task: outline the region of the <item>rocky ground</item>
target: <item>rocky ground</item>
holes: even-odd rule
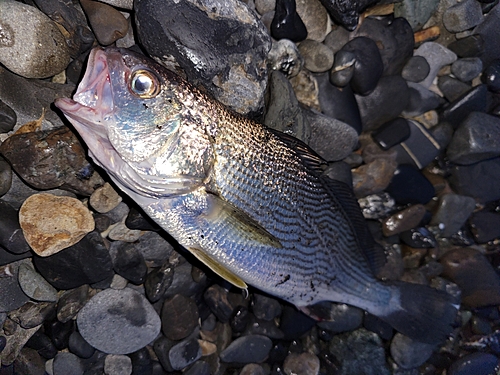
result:
[[[259,0],[241,1],[87,0],[0,0],[0,255],[0,375],[145,374],[367,374],[430,375],[495,374],[499,372],[500,338],[500,279],[498,274],[500,226],[500,8],[498,0],[352,1],[347,4],[326,0]],[[232,109],[303,140],[329,162],[328,176],[351,183],[374,237],[386,251],[387,263],[379,273],[381,278],[427,284],[452,294],[462,302],[453,333],[440,345],[430,345],[411,340],[362,310],[344,305],[332,305],[333,322],[316,322],[287,304],[251,288],[249,297],[220,280],[141,214],[134,203],[116,192],[103,171],[94,167],[74,131],[52,104],[56,97],[70,96],[80,79],[91,47],[114,45],[142,51],[182,75]]]

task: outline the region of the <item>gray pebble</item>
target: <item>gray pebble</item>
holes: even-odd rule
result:
[[[433,82],[437,75],[439,71],[443,66],[451,64],[457,60],[457,55],[442,45],[435,42],[426,42],[421,45],[414,53],[415,56],[420,56],[424,57],[427,61],[430,67],[429,73],[425,79],[419,82],[426,88],[429,88]]]
[[[299,51],[296,44],[287,39],[282,39],[278,41],[273,41],[271,49],[267,56],[271,69],[279,71],[289,78],[296,76],[302,68],[304,60]]]
[[[452,64],[451,68],[451,72],[459,79],[464,82],[468,82],[475,78],[480,74],[483,69],[483,65],[481,59],[478,57],[471,57],[459,59]]]
[[[270,321],[277,317],[281,314],[281,306],[278,300],[258,293],[254,293],[252,303],[252,310],[255,316],[259,319]]]
[[[482,8],[479,2],[475,0],[464,0],[448,8],[443,15],[443,24],[448,31],[452,33],[458,33],[472,28],[480,24],[483,20]]]
[[[75,354],[64,352],[59,352],[54,359],[53,366],[53,375],[83,375],[84,371],[84,367],[80,359]]]
[[[353,331],[361,326],[363,321],[363,310],[355,307],[344,304],[336,303],[331,303],[329,302],[325,304],[329,305],[329,319],[318,323],[318,327],[337,333],[349,331]]]
[[[171,366],[175,370],[181,370],[185,368],[199,359],[202,355],[202,350],[199,344],[197,339],[193,338],[188,338],[175,345],[170,349],[169,354],[169,358]]]
[[[129,10],[132,10],[133,8],[133,0],[101,0],[101,2],[105,3],[117,8],[121,8]]]
[[[132,374],[132,362],[129,356],[121,355],[116,355],[112,354],[106,356],[104,363],[104,375],[128,375]]]
[[[57,301],[58,297],[57,290],[51,285],[33,268],[32,264],[26,263],[20,265],[19,270],[18,280],[21,287],[26,294],[31,298],[37,301],[46,301],[53,302]]]
[[[432,219],[430,224],[439,226],[443,237],[449,237],[459,231],[460,229],[465,223],[474,210],[476,206],[474,198],[455,194],[445,194],[440,198],[437,210]]]
[[[1,157],[0,158],[0,197],[4,195],[8,192],[11,187],[12,183],[12,169],[7,161]]]
[[[257,11],[260,15],[262,15],[269,12],[274,11],[276,5],[276,1],[274,0],[255,0],[255,7]]]
[[[272,347],[272,342],[268,337],[260,335],[249,335],[240,337],[235,340],[225,349],[220,353],[220,358],[223,362],[232,363],[259,363],[264,361],[267,357]]]
[[[355,54],[352,52],[343,50],[339,50],[335,55],[334,64],[330,73],[330,82],[334,85],[338,87],[345,87],[351,80],[354,74],[356,58]]]
[[[450,102],[454,101],[467,92],[472,88],[470,84],[465,83],[460,80],[449,75],[445,75],[438,78],[438,87],[443,94],[446,99]]]
[[[94,296],[80,311],[77,317],[78,328],[83,338],[97,349],[103,352],[113,354],[127,354],[142,348],[154,340],[160,331],[161,323],[159,316],[144,296],[128,287],[122,290],[107,289]]]
[[[424,57],[420,56],[412,56],[407,62],[404,67],[402,71],[402,77],[408,81],[413,82],[420,82],[426,78],[430,71],[430,67],[427,61]]]
[[[391,342],[390,351],[391,355],[394,360],[401,368],[406,369],[416,368],[423,364],[427,360],[429,359],[433,352],[435,345],[433,344],[422,343],[411,339],[410,338],[399,333],[396,334]]]
[[[26,78],[46,78],[59,73],[66,68],[70,60],[69,50],[63,36],[54,22],[43,13],[36,8],[16,1],[1,1],[0,6],[0,29],[2,30],[0,42],[0,62],[11,71]]]
[[[331,48],[324,44],[313,40],[307,39],[299,44],[299,53],[303,56],[304,60],[304,67],[314,73],[319,73],[324,72],[328,70],[333,66],[334,58],[334,54]]]
[[[0,133],[6,133],[12,130],[16,124],[17,120],[17,116],[15,112],[12,108],[2,101],[0,99]]]
[[[209,363],[200,360],[193,364],[188,370],[183,373],[185,375],[209,375],[211,374],[210,367]]]
[[[142,235],[135,244],[135,248],[141,253],[150,266],[155,267],[159,267],[163,265],[167,261],[174,250],[172,245],[161,235],[158,233],[150,231]]]

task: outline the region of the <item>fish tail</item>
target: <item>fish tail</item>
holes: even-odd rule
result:
[[[434,344],[436,344],[444,342],[453,329],[454,323],[456,319],[459,305],[454,297],[447,293],[430,287],[425,285],[397,281],[392,282],[388,285],[393,293],[392,302],[384,314],[377,314],[379,318],[387,322],[395,329],[401,333],[417,341]]]

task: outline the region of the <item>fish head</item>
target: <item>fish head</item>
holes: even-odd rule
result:
[[[96,163],[105,169],[123,190],[128,189],[140,194],[159,196],[164,196],[190,190],[189,184],[193,181],[175,175],[175,171],[166,174],[157,165],[165,148],[172,136],[180,127],[180,111],[181,105],[176,96],[179,77],[153,61],[141,55],[125,49],[111,48],[95,48],[90,52],[86,72],[73,97],[56,99],[55,104],[74,126],[89,148],[89,154]]]

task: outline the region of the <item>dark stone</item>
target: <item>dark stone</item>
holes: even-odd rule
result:
[[[386,190],[395,200],[399,204],[403,205],[420,203],[425,204],[433,198],[435,194],[434,188],[430,181],[416,168],[410,165],[399,165],[389,185]]]
[[[14,362],[14,373],[17,374],[42,375],[45,375],[45,361],[36,350],[24,347],[19,354]]]
[[[442,22],[446,29],[451,33],[459,33],[471,29],[480,24],[483,20],[483,12],[480,3],[474,0],[465,0],[452,5],[445,10],[442,16]]]
[[[475,352],[475,353],[468,354],[454,361],[447,372],[448,375],[474,375],[493,374],[497,371],[499,363],[498,357],[492,354],[488,353]]]
[[[361,116],[364,131],[374,130],[381,125],[399,116],[404,109],[407,108],[410,96],[410,91],[406,82],[401,76],[384,76],[379,81],[376,88],[367,96],[355,95]]]
[[[355,58],[354,67],[354,73],[350,83],[354,93],[361,95],[367,95],[374,90],[383,73],[384,67],[380,53],[376,43],[373,40],[366,37],[356,37],[348,42],[342,49],[341,51],[347,51],[353,53]]]
[[[18,279],[19,267],[23,260],[10,264],[6,267],[0,268],[0,288],[1,292],[0,297],[0,312],[8,312],[17,309],[26,303],[30,299],[22,290],[19,284]]]
[[[448,75],[438,77],[438,87],[441,91],[446,99],[450,102],[454,101],[467,92],[472,88],[470,84],[465,83],[455,78]]]
[[[55,357],[58,351],[51,339],[44,333],[39,330],[34,333],[26,343],[26,347],[36,350],[41,356],[47,359],[50,359]]]
[[[458,98],[454,101],[440,113],[440,120],[450,123],[456,130],[464,118],[468,116],[470,112],[487,112],[487,87],[484,83],[473,88]]]
[[[335,54],[334,64],[330,72],[329,76],[330,82],[334,85],[338,87],[344,87],[349,84],[354,75],[356,59],[355,53],[349,51],[341,50]]]
[[[272,347],[272,341],[267,337],[260,335],[249,335],[240,337],[235,340],[226,348],[220,353],[220,360],[227,363],[238,363],[242,364],[251,363],[258,363],[263,362],[268,355]]]
[[[144,286],[147,298],[152,302],[156,302],[162,298],[167,290],[171,286],[174,276],[174,266],[167,262],[160,268],[155,268],[148,274],[144,283]]]
[[[423,227],[419,227],[417,228],[413,228],[407,231],[405,231],[399,234],[399,238],[406,244],[411,247],[419,249],[422,248],[434,248],[438,246],[438,244],[433,234],[427,228]]]
[[[57,318],[59,321],[64,323],[76,317],[76,315],[85,304],[87,300],[89,288],[87,284],[84,284],[74,289],[63,291],[58,302],[57,311]]]
[[[425,79],[430,72],[430,68],[429,64],[425,58],[421,56],[412,56],[406,63],[402,71],[402,76],[405,80],[413,82],[419,82]]]
[[[161,313],[162,327],[163,334],[168,338],[175,341],[186,338],[194,329],[198,324],[199,315],[196,303],[191,299],[178,294],[164,302]]]
[[[211,374],[210,367],[209,363],[208,363],[204,361],[198,361],[192,365],[188,370],[183,373],[185,375],[209,375]]]
[[[430,129],[430,134],[439,145],[442,151],[446,148],[451,140],[454,132],[452,125],[446,122],[441,122],[436,125]]]
[[[409,98],[408,103],[406,107],[402,113],[402,115],[408,118],[415,117],[437,108],[441,104],[442,100],[437,94],[418,83],[408,82],[407,83],[409,91]]]
[[[297,339],[310,330],[316,323],[314,319],[299,311],[294,307],[288,305],[284,305],[281,317],[280,324],[280,328],[285,335],[285,339],[289,340],[293,339]]]
[[[220,101],[238,112],[251,115],[260,114],[264,103],[264,91],[267,80],[266,58],[271,46],[271,37],[262,22],[245,5],[238,1],[227,1],[218,9],[207,2],[186,1],[167,3],[162,0],[140,0],[134,2],[135,17],[138,37],[142,46],[150,56],[155,57],[169,65],[173,58],[183,69],[189,82],[195,85],[204,85],[207,90]]]
[[[42,324],[45,320],[53,318],[55,315],[55,303],[43,302],[38,303],[29,301],[19,308],[10,312],[9,314],[9,318],[17,323],[22,327],[26,329],[33,328]]]
[[[169,354],[169,358],[171,366],[175,370],[181,370],[200,359],[202,355],[202,350],[199,343],[197,339],[193,338],[189,338],[175,345],[170,349]]]
[[[84,375],[84,369],[82,361],[75,354],[66,352],[60,352],[55,356],[53,364],[53,375]]]
[[[356,130],[360,135],[362,127],[360,114],[356,100],[351,88],[347,86],[342,89],[340,89],[332,85],[329,80],[328,73],[314,75],[317,81],[319,90],[319,101],[322,112],[326,115],[348,124]]]
[[[435,348],[435,344],[419,342],[399,333],[397,333],[392,340],[390,347],[391,356],[401,369],[410,369],[417,368],[426,362],[432,354]]]
[[[374,0],[355,0],[351,1],[331,0],[321,0],[321,2],[328,12],[333,19],[335,21],[343,26],[347,29],[351,31],[355,29],[358,24],[359,13],[360,13],[367,7],[375,2]]]
[[[174,251],[172,244],[165,238],[165,232],[161,233],[151,232],[145,232],[135,243],[136,248],[143,256],[145,260],[150,267],[160,267],[164,265]]]
[[[495,212],[480,211],[472,214],[469,219],[469,223],[471,231],[477,243],[485,243],[493,240],[496,238],[500,237],[500,214]]]
[[[55,287],[59,289],[70,289],[75,288],[84,284],[91,284],[105,279],[113,275],[111,258],[100,234],[96,232],[91,232],[76,244],[60,252],[48,257],[44,257],[34,256],[33,262],[38,272]]]
[[[0,197],[4,195],[11,189],[12,183],[12,169],[9,164],[5,159],[0,156]]]
[[[147,266],[141,253],[135,248],[135,244],[119,241],[114,241],[111,245],[109,251],[115,272],[132,283],[138,285],[143,283],[147,274]]]
[[[453,52],[459,57],[463,58],[468,57],[474,57],[479,56],[483,53],[484,49],[484,41],[481,35],[477,34],[478,35],[470,35],[464,38],[456,40],[448,45],[448,49],[449,49]]]
[[[94,37],[87,25],[87,21],[83,13],[77,4],[63,0],[33,0],[37,7],[54,21],[63,27],[67,31],[63,35],[70,50],[71,57],[76,58],[82,53],[90,49],[94,41]]]
[[[86,359],[91,357],[95,353],[95,349],[90,344],[85,341],[79,332],[75,331],[70,335],[68,343],[68,347],[70,351],[79,357]]]
[[[252,310],[256,318],[269,321],[281,315],[281,306],[278,300],[258,293],[254,293],[252,301]]]
[[[151,219],[147,216],[143,214],[135,208],[131,207],[125,221],[125,225],[130,229],[135,229],[147,231],[157,231],[161,228]]]
[[[153,349],[161,365],[165,371],[170,372],[174,371],[170,362],[169,356],[169,352],[171,348],[175,345],[174,341],[170,340],[164,336],[162,336],[156,340],[153,345]]]
[[[65,323],[60,322],[57,320],[53,320],[51,321],[46,321],[44,324],[45,332],[51,339],[55,346],[58,350],[62,350],[68,347],[69,339],[70,335],[76,330],[75,321],[71,320]]]
[[[2,352],[6,345],[7,341],[6,337],[2,335],[1,337],[0,335],[0,353]]]
[[[372,133],[372,137],[377,144],[384,150],[387,150],[392,147],[404,141],[410,137],[411,132],[410,127],[407,120],[403,118],[399,117],[382,125],[376,131]]]
[[[219,285],[215,284],[210,287],[205,291],[204,295],[204,299],[210,309],[217,317],[222,323],[227,323],[230,319],[232,317],[234,308],[231,304],[228,299],[228,292]]]
[[[0,217],[0,245],[9,251],[14,254],[21,254],[30,251],[30,248],[26,241],[19,223],[18,211],[2,200],[0,200],[0,211],[2,214]]]
[[[338,303],[324,302],[309,308],[318,307],[323,308],[326,314],[327,319],[323,321],[318,322],[318,327],[324,329],[337,333],[355,330],[361,326],[363,319],[363,310],[349,305]]]
[[[235,332],[240,333],[244,331],[250,321],[251,315],[247,307],[243,306],[237,306],[234,311],[233,316],[230,321],[231,329]]]
[[[484,42],[484,50],[479,57],[482,59],[484,66],[488,66],[494,59],[500,59],[500,45],[497,38],[500,33],[500,7],[497,3],[488,13],[484,18],[484,21],[473,30],[473,34],[479,34],[482,38]]]
[[[277,326],[275,321],[270,321],[259,319],[252,315],[251,314],[249,323],[243,333],[243,336],[248,335],[260,335],[268,337],[275,340],[284,339],[284,334]]]
[[[462,58],[458,59],[452,64],[451,69],[452,74],[462,81],[467,82],[471,81],[479,75],[483,69],[483,65],[481,59],[477,57],[471,57],[467,58]]]
[[[414,43],[413,29],[406,19],[401,17],[389,20],[366,17],[356,32],[356,36],[364,36],[369,38],[374,41],[379,49],[384,68],[383,75],[396,75],[400,74],[407,60],[413,55]]]
[[[0,99],[0,133],[6,133],[12,130],[16,124],[17,120],[17,116],[14,110],[9,106],[2,101]]]
[[[375,333],[383,339],[389,341],[393,337],[394,333],[394,329],[387,323],[375,316],[366,312],[364,314],[363,324],[364,328],[370,331]]]
[[[153,365],[152,361],[151,356],[147,348],[143,348],[133,353],[129,354],[132,364],[132,375],[151,375],[153,372]]]
[[[466,195],[476,198],[483,202],[486,202],[496,200],[500,198],[500,184],[498,184],[498,177],[500,174],[500,157],[487,160],[475,164],[464,166],[455,166],[450,170],[451,174],[448,180],[453,190],[459,194]]]
[[[284,39],[288,39],[294,42],[299,42],[306,39],[307,35],[307,30],[302,20],[296,11],[296,4],[295,0],[277,0],[273,19],[271,25],[271,36],[277,40]]]
[[[97,1],[87,0],[81,0],[80,3],[88,19],[94,33],[99,43],[104,46],[108,46],[126,35],[128,30],[128,21],[118,10],[109,5]]]
[[[28,252],[20,254],[14,254],[4,249],[0,246],[0,266],[2,266],[10,264],[23,259],[29,258],[32,256],[32,252]]]
[[[481,77],[483,82],[487,85],[488,89],[493,92],[500,93],[500,59],[495,59],[485,68]]]
[[[86,153],[75,135],[67,127],[53,130],[16,134],[8,138],[0,147],[0,151],[11,164],[13,168],[28,184],[37,189],[47,189],[60,188],[76,194],[89,195],[93,192],[95,188],[105,183],[97,173],[82,174],[82,171],[88,170],[90,165],[86,158]]]

